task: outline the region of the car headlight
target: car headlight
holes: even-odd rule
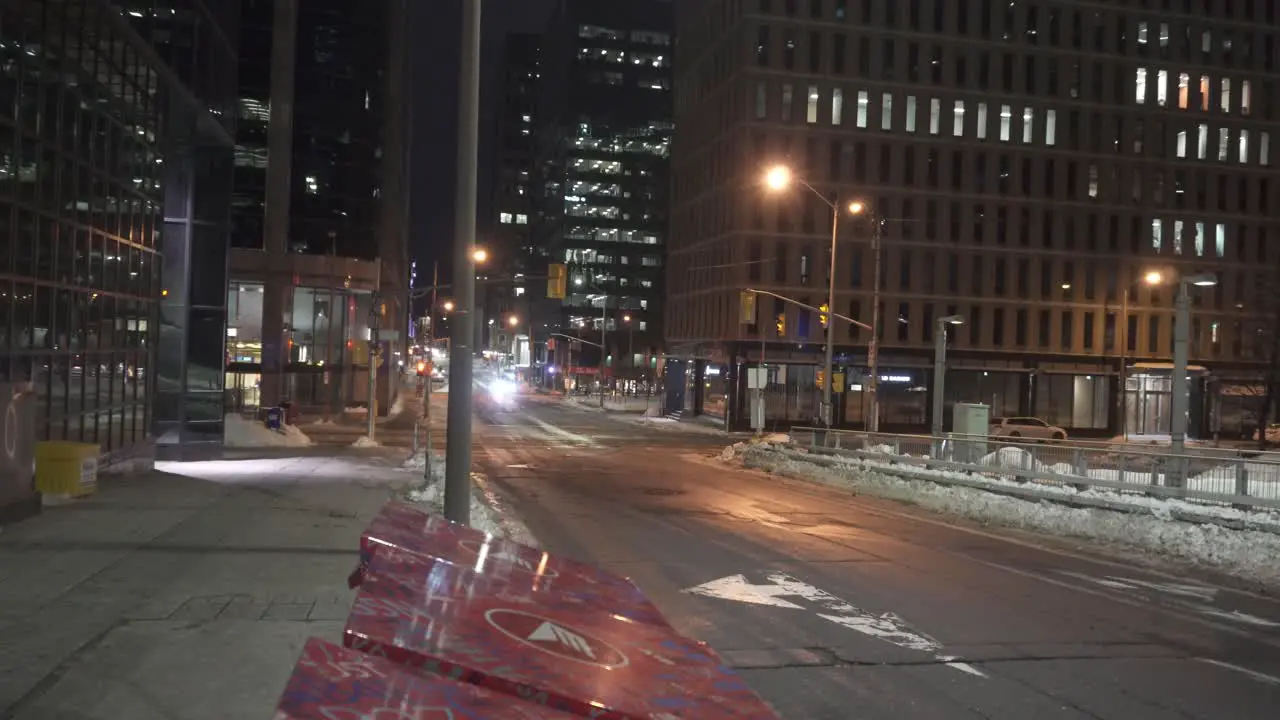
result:
[[[515,395],[517,391],[515,383],[505,380],[496,380],[489,384],[489,392],[493,398],[501,402],[506,402],[512,399]]]

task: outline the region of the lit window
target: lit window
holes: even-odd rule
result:
[[[987,139],[988,109],[986,103],[978,103],[977,110],[977,135],[978,139]]]
[[[1202,33],[1201,44],[1201,51],[1203,54],[1207,54],[1211,53],[1212,45],[1211,33],[1207,30]]]
[[[311,194],[318,194],[318,180],[316,176],[305,176],[306,193]]]
[[[1156,101],[1159,105],[1164,106],[1167,102],[1168,74],[1167,70],[1158,70],[1157,75]]]
[[[1024,109],[1023,116],[1023,135],[1022,140],[1024,144],[1029,144],[1033,142],[1034,124],[1034,110],[1029,107]]]
[[[1251,111],[1251,81],[1247,80],[1243,80],[1241,84],[1241,109],[1240,111],[1242,115],[1249,115]]]
[[[1002,105],[1000,116],[1000,140],[1003,142],[1009,142],[1011,134],[1011,119],[1012,113],[1010,105]]]
[[[1203,160],[1207,158],[1208,130],[1208,126],[1201,123],[1198,127],[1198,136],[1197,141],[1198,145],[1197,154],[1197,159]]]
[[[511,224],[513,221],[513,217],[512,213],[502,212],[504,213],[500,213],[500,224]]]
[[[1170,35],[1168,23],[1161,23],[1159,31],[1159,43],[1161,47],[1168,47]]]
[[[807,98],[806,121],[808,123],[813,124],[818,122],[820,95],[817,86],[809,86]]]
[[[1248,161],[1249,147],[1249,130],[1245,129],[1240,129],[1239,141],[1238,162],[1245,165]]]
[[[1180,73],[1178,80],[1178,107],[1181,109],[1186,109],[1190,106],[1189,93],[1190,77],[1188,73]],[[1163,101],[1160,103],[1163,105]]]
[[[1269,132],[1260,132],[1259,137],[1259,164],[1263,166],[1269,166]]]
[[[953,113],[953,136],[960,137],[963,135],[964,127],[964,115],[965,111],[964,102],[958,100],[954,102]]]
[[[1226,224],[1218,223],[1215,229],[1215,250],[1216,256],[1220,258],[1225,257],[1226,231]]]
[[[834,126],[839,126],[842,124],[843,102],[843,93],[842,89],[837,88],[833,90],[831,108],[831,124]]]
[[[1195,225],[1195,237],[1194,241],[1195,249],[1195,254],[1198,256],[1203,256],[1205,249],[1205,222],[1197,222]]]
[[[1173,250],[1175,255],[1181,255],[1183,247],[1183,236],[1185,223],[1181,220],[1174,220],[1173,243]]]
[[[1137,40],[1138,44],[1143,45],[1148,45],[1148,26],[1147,22],[1139,22]]]
[[[1228,158],[1230,141],[1230,131],[1226,128],[1220,128],[1218,134],[1218,156],[1217,158],[1219,162],[1226,162]]]
[[[515,224],[528,224],[528,216],[525,214],[517,214],[515,217]]]
[[[1148,72],[1146,68],[1138,68],[1136,72],[1135,95],[1135,103],[1144,105],[1147,92],[1147,74]]]
[[[1045,145],[1052,146],[1056,144],[1056,110],[1051,109],[1046,111],[1045,122]]]
[[[1158,254],[1161,250],[1162,246],[1162,221],[1159,219],[1153,219],[1151,223],[1151,237],[1152,247]]]
[[[937,135],[940,133],[940,125],[941,103],[940,99],[930,99],[930,134]]]
[[[1185,130],[1177,132],[1176,141],[1176,156],[1179,158],[1185,158],[1187,150],[1187,133]]]
[[[1209,109],[1210,81],[1208,75],[1202,75],[1200,79],[1200,109],[1207,112]]]
[[[912,95],[907,97],[906,102],[906,131],[910,133],[916,132],[916,122],[917,102],[916,97]]]
[[[892,96],[889,92],[882,95],[882,107],[881,130],[892,130]]]
[[[1220,104],[1221,110],[1225,113],[1231,113],[1231,80],[1228,78],[1222,78],[1221,83],[1221,93]]]
[[[858,128],[867,128],[867,118],[869,99],[868,91],[859,91],[857,99],[857,113],[856,124]]]
[[[1099,176],[1099,171],[1097,165],[1090,164],[1088,168],[1088,197],[1093,198],[1098,198]]]

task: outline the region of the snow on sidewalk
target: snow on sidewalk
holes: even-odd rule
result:
[[[934,469],[845,456],[809,455],[803,448],[768,442],[736,444],[725,449],[720,459],[792,477],[917,505],[934,511],[987,523],[1056,535],[1081,538],[1211,568],[1253,581],[1280,586],[1280,512],[1254,511],[1096,489],[1078,490],[1074,487],[1014,482],[981,475]],[[1233,521],[1258,529],[1232,529],[1221,525],[1180,521],[1183,511]],[[1092,500],[1131,507],[1134,512],[1070,506],[1071,500]],[[1064,503],[1013,497],[1000,492],[1030,491],[1060,496]]]
[[[261,422],[249,420],[234,414],[227,414],[225,418],[225,431],[224,442],[227,447],[248,448],[279,447],[311,447],[313,442],[299,427],[292,425],[283,425],[279,431],[266,428]]]
[[[515,515],[501,498],[493,491],[482,476],[473,473],[470,516],[471,526],[483,532],[537,547],[538,543],[530,531]],[[445,458],[439,453],[433,451],[431,455],[431,471],[429,480],[424,478],[421,484],[407,493],[407,499],[433,513],[443,514],[445,470]],[[403,471],[423,474],[426,468],[426,455],[420,452],[406,460],[402,466]]]

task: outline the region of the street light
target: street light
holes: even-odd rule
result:
[[[443,308],[445,312],[451,312],[455,309],[455,304],[451,301],[447,301],[443,304]]]
[[[943,430],[944,394],[946,359],[947,325],[961,325],[964,321],[962,317],[957,315],[938,318],[936,330],[934,367],[932,433],[935,438],[941,437]]]
[[[794,181],[811,191],[832,209],[832,224],[829,279],[827,304],[828,312],[835,312],[836,260],[838,232],[841,206],[838,198],[833,202],[802,178],[796,177],[788,167],[781,165],[770,168],[765,174],[764,183],[771,191],[779,192],[788,188]],[[830,428],[833,421],[833,408],[832,397],[833,377],[834,329],[829,320],[826,329],[822,413],[822,419],[825,426]],[[851,201],[846,208],[850,214],[859,215],[867,208],[861,201]],[[876,371],[872,361],[873,385]],[[872,347],[875,347],[875,331],[873,330]],[[877,298],[878,300],[878,279],[879,271],[877,266]],[[878,248],[878,242],[873,241],[874,247]],[[868,355],[874,355],[873,349]]]
[[[1201,273],[1180,277],[1175,302],[1174,347],[1174,365],[1171,391],[1173,395],[1171,406],[1173,415],[1171,421],[1171,446],[1175,456],[1181,455],[1184,451],[1188,408],[1188,375],[1190,323],[1190,309],[1189,290],[1190,286],[1209,287],[1217,284],[1217,276],[1211,273]],[[1174,473],[1174,487],[1183,487],[1181,472]]]
[[[634,362],[634,326],[632,323],[632,316],[629,314],[624,314],[622,320],[628,327],[628,363],[631,367],[633,374],[637,376],[634,379],[638,381],[639,374],[634,372],[636,368]]]
[[[477,264],[482,264],[486,262],[488,258],[488,255],[486,250],[482,248],[476,248],[472,254],[473,261]]]

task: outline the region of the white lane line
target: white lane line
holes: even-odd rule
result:
[[[1230,670],[1247,676],[1253,679],[1267,684],[1280,686],[1280,678],[1269,675],[1227,662],[1206,658],[1193,658],[1196,660],[1203,663]]]

